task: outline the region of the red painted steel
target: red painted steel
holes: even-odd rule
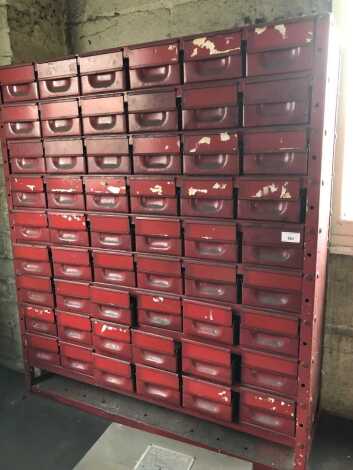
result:
[[[43,142],[47,173],[65,173],[63,174],[81,173],[85,173],[85,162],[83,154],[83,144],[81,139],[45,139]]]
[[[34,67],[33,64],[28,64],[24,65],[19,65],[4,67],[0,70],[0,83],[3,101],[7,103],[23,101],[33,101],[38,99],[38,89],[35,77]]]
[[[58,328],[58,335],[61,340],[69,342],[76,343],[86,346],[92,346],[91,321],[87,316],[70,313],[62,311],[56,310],[56,316]]]
[[[91,310],[90,301],[90,288],[88,282],[73,282],[65,280],[56,279],[54,280],[55,290],[56,307],[67,312],[71,312],[88,316]]]
[[[181,268],[181,261],[177,258],[158,257],[160,258],[144,255],[136,255],[135,258],[137,273],[137,284],[139,288],[154,290],[178,294],[182,294],[183,290],[183,286]]]
[[[181,238],[181,225],[179,220],[159,218],[150,218],[136,217],[135,222],[135,229],[136,251],[148,253],[165,254],[165,255],[180,256],[182,243]]]
[[[100,355],[102,354],[93,353],[94,369],[94,375],[97,384],[105,388],[107,388],[113,391],[117,391],[124,390],[128,392],[134,392],[134,384],[132,375],[131,364],[127,362]]]
[[[157,177],[138,176],[129,178],[130,190],[130,197],[131,211],[135,213],[141,213],[163,215],[177,215],[177,203],[175,178],[171,177]]]
[[[85,215],[81,213],[67,212],[57,212],[49,211],[47,212],[50,231],[50,241],[55,244],[81,246],[88,246],[88,239],[87,224]]]
[[[137,330],[132,330],[132,340],[133,362],[135,363],[142,364],[160,369],[176,372],[178,371],[178,358],[175,341],[171,338],[157,335]]]
[[[79,94],[79,86],[77,74],[78,73],[77,66],[77,62],[76,58],[70,58],[68,59],[58,60],[56,61],[36,64],[36,70],[38,75],[39,93],[41,99],[69,96],[75,96]]]
[[[124,325],[120,325],[98,320],[92,320],[93,332],[93,344],[96,352],[117,357],[124,360],[131,361],[132,356],[131,337],[131,333],[130,328]]]
[[[164,401],[173,405],[180,405],[180,399],[181,401],[179,379],[177,374],[141,365],[137,364],[136,367],[136,388],[137,394],[160,401]]]
[[[132,245],[131,240],[130,225],[128,216],[120,215],[110,215],[89,213],[87,217],[90,225],[91,242],[91,246],[97,248],[123,250],[130,251]]]
[[[121,252],[122,253],[93,250],[93,255],[94,277],[95,281],[110,284],[112,284],[130,287],[134,287],[136,283],[135,278],[133,259],[132,254]]]
[[[84,210],[85,208],[82,179],[79,177],[49,177],[45,178],[48,208],[52,209]]]
[[[11,141],[7,143],[8,154],[9,158],[10,173],[17,173],[21,174],[32,173],[45,173],[45,169],[44,152],[41,140],[33,140],[31,141]]]
[[[133,154],[134,174],[179,174],[181,171],[181,148],[179,136],[158,136],[156,137],[152,135],[146,136],[137,136],[133,136]]]
[[[87,176],[83,178],[85,189],[87,210],[95,211],[116,212],[128,212],[128,200],[126,192],[126,182],[124,177],[113,177],[115,176],[99,177]]]
[[[124,113],[124,109],[123,94],[109,94],[101,96],[80,98],[80,102],[82,117],[83,134],[85,135],[125,133],[127,129]]]
[[[126,137],[106,136],[98,136],[96,137],[86,137],[84,140],[87,156],[88,173],[108,174],[115,173],[120,174],[131,173],[131,165],[129,155],[129,149],[128,140]]]
[[[137,294],[137,306],[138,326],[149,326],[177,331],[181,331],[182,327],[181,302],[179,298],[165,296],[160,294],[156,295],[145,293],[147,294]]]
[[[120,324],[128,325],[132,325],[132,315],[130,301],[130,297],[128,292],[119,291],[114,289],[110,289],[96,285],[91,285],[90,290],[91,308],[90,315],[95,318]]]

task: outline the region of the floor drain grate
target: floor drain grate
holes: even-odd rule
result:
[[[194,462],[194,457],[162,447],[154,445],[149,445],[144,452],[134,468],[134,470],[190,470]]]

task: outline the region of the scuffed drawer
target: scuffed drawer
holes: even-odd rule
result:
[[[93,342],[96,352],[103,354],[112,355],[124,360],[131,361],[132,354],[131,341],[131,332],[129,327],[97,320],[93,320]]]
[[[96,382],[99,386],[113,390],[122,390],[128,392],[133,392],[134,388],[132,375],[131,364],[127,362],[94,353],[93,355],[94,367],[94,374]]]
[[[80,173],[86,173],[85,162],[83,154],[83,143],[81,139],[76,139],[47,139],[43,141],[47,173],[61,173],[65,174]]]
[[[179,406],[181,397],[180,392],[179,378],[177,374],[140,365],[136,365],[136,390],[138,394],[150,399],[157,400],[158,402],[163,401],[175,406]]]
[[[127,53],[129,60],[129,71],[131,88],[137,88],[152,87],[170,85],[175,85],[180,83],[179,53],[179,44],[177,40],[162,44],[152,44],[147,47],[140,46],[127,48]]]
[[[232,399],[232,393],[230,388],[223,386],[192,378],[183,376],[183,407],[189,409],[207,417],[208,416],[218,420],[230,422],[233,418]]]
[[[141,255],[136,255],[135,260],[137,268],[137,283],[139,288],[152,290],[170,292],[168,293],[182,294],[183,286],[181,268],[181,263],[178,258],[156,257]]]
[[[74,281],[91,281],[92,277],[89,253],[87,249],[77,249],[57,247],[53,246],[51,249],[53,264],[55,278],[59,278]]]
[[[125,174],[131,173],[131,166],[129,154],[129,149],[128,138],[124,137],[109,136],[99,136],[95,137],[88,137],[84,139],[87,155],[88,173],[111,174]]]
[[[56,315],[58,327],[58,333],[60,339],[66,341],[80,344],[86,346],[92,346],[91,321],[87,316],[74,314],[56,310]]]
[[[25,275],[21,275],[16,278],[16,283],[18,291],[19,303],[25,303],[32,304],[41,306],[52,307],[54,306],[54,298],[53,294],[52,285],[50,278]]]
[[[12,198],[12,202],[14,207],[25,208],[35,208],[42,209],[46,208],[46,204],[43,181],[42,177],[38,176],[16,176],[10,178],[10,186]]]
[[[77,95],[79,94],[79,87],[77,74],[78,72],[76,58],[69,58],[50,62],[37,63],[36,66],[39,82],[39,86],[40,98],[52,98]]]
[[[56,339],[48,337],[31,334],[26,334],[24,337],[24,343],[30,364],[33,366],[36,366],[45,368],[45,364],[49,364],[55,366],[60,365],[60,361],[58,343]]]
[[[22,65],[13,65],[6,67],[2,67],[0,71],[0,80],[3,102],[5,103],[9,103],[21,101],[34,101],[38,99],[38,91],[33,64],[26,64]]]
[[[69,177],[47,177],[45,178],[48,206],[51,209],[76,210],[85,210],[85,205],[83,191],[82,179],[79,177],[71,176]]]
[[[267,132],[257,132],[245,133],[243,137],[243,170],[244,174],[266,174],[279,175],[283,174],[302,175],[307,174],[308,155],[307,154],[308,147],[306,131],[289,131],[275,132],[269,131]]]
[[[16,275],[32,275],[45,276],[50,277],[52,274],[52,272],[49,260],[49,255],[48,248],[43,246],[32,246],[26,245],[14,244],[13,247],[14,264],[15,270]]]
[[[171,215],[177,215],[177,203],[175,179],[172,177],[144,177],[131,177],[129,181],[130,183],[130,197],[131,211],[135,213]]]
[[[180,140],[179,136],[133,136],[133,151],[134,173],[137,174],[177,174],[181,172]]]
[[[194,38],[183,41],[184,55],[184,77],[185,83],[227,79],[233,79],[242,76],[241,38],[241,32],[228,33],[194,37]]]
[[[10,215],[11,224],[14,236],[16,242],[45,243],[49,243],[49,233],[47,217],[46,213],[37,211],[36,212],[16,211]]]
[[[232,385],[233,379],[233,373],[232,356],[230,350],[208,345],[194,341],[183,339],[182,342],[182,369],[184,374],[189,374],[200,378],[227,385]]]
[[[195,337],[196,339],[207,340],[214,342],[218,342],[223,344],[232,345],[234,340],[234,334],[233,315],[230,307],[225,307],[213,304],[199,302],[187,299],[183,299],[183,330],[185,335],[189,337]]]
[[[128,216],[95,214],[88,214],[88,221],[90,222],[91,240],[91,246],[95,248],[110,249],[127,251],[131,251],[131,239],[129,219]]]
[[[135,277],[133,259],[132,254],[124,253],[93,250],[93,255],[94,277],[95,281],[110,284],[115,284],[130,287],[135,287]]]
[[[60,348],[60,352],[61,360],[63,367],[72,370],[72,371],[90,376],[93,376],[94,369],[93,364],[93,353],[91,348],[75,345],[59,341]]]
[[[57,336],[57,330],[54,313],[53,309],[43,307],[26,305],[23,305],[19,307],[21,317],[25,318],[25,327],[26,331],[53,336]]]
[[[124,177],[103,176],[99,177],[87,176],[89,177],[84,177],[84,182],[86,197],[87,210],[98,211],[121,212],[128,212],[128,198],[126,192],[126,182]]]
[[[56,300],[56,306],[61,310],[69,312],[86,315],[88,316],[90,312],[90,299],[89,282],[74,282],[63,280],[56,279],[54,282],[55,286]]]
[[[124,103],[122,94],[111,94],[88,98],[89,97],[80,98],[83,131],[84,135],[101,134],[113,134],[126,132],[126,121],[124,113]]]
[[[130,297],[128,292],[119,291],[114,289],[109,289],[94,285],[93,284],[90,288],[91,308],[90,315],[95,318],[115,323],[127,325],[131,325],[132,321],[132,315],[130,303]]]
[[[136,251],[148,253],[167,254],[165,255],[180,256],[181,254],[181,228],[179,220],[162,218],[152,218],[136,217],[135,222],[135,229]]]
[[[176,344],[172,338],[167,337],[136,330],[132,330],[133,363],[138,364],[142,364],[160,369],[176,372],[178,367]]]
[[[138,318],[138,324],[141,326],[149,326],[177,331],[181,331],[182,327],[181,306],[180,298],[149,294],[143,294],[137,293],[137,304],[138,308],[137,312]]]
[[[69,212],[48,212],[48,218],[50,230],[50,241],[55,244],[66,245],[88,246],[88,236],[86,222],[86,218],[84,214]]]
[[[37,104],[31,104],[2,105],[1,116],[3,123],[5,137],[8,139],[22,139],[41,138],[41,132],[39,120],[39,113]]]
[[[27,141],[11,141],[7,142],[7,147],[10,161],[11,173],[17,173],[21,174],[32,173],[45,173],[45,164],[43,147],[41,141],[37,140],[31,140]]]
[[[78,102],[77,100],[61,100],[59,101],[39,102],[39,108],[41,119],[42,137],[56,137],[79,136],[81,133]]]

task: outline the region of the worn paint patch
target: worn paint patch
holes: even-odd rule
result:
[[[208,190],[206,189],[190,187],[188,190],[188,195],[190,196],[194,196],[199,193],[206,194],[208,193]]]
[[[218,190],[222,190],[226,189],[227,185],[226,183],[222,183],[216,182],[217,183],[213,184],[212,188]]]
[[[274,25],[274,29],[280,33],[283,39],[286,39],[287,37],[287,29],[285,25],[283,24],[279,24],[275,26]]]
[[[255,28],[255,33],[258,35],[260,35],[266,32],[267,28],[268,27],[258,27],[260,28]]]
[[[197,56],[198,52],[198,48],[204,49],[208,50],[209,54],[209,55],[213,55],[232,52],[239,50],[240,50],[240,47],[236,47],[227,49],[219,50],[216,47],[215,43],[207,38],[208,37],[201,37],[193,40],[193,44],[196,46],[193,50],[191,56],[192,57],[193,57]]]
[[[53,188],[52,187],[51,192],[71,193],[74,192],[74,188]]]
[[[292,197],[292,196],[288,190],[287,191],[288,182],[286,182],[282,185],[280,197],[282,199],[291,199]]]
[[[306,39],[306,41],[307,43],[311,43],[313,39],[313,33],[314,32],[310,31],[307,33],[308,35]]]
[[[160,303],[164,302],[164,298],[160,296],[156,297],[152,297],[153,302],[156,303]]]
[[[220,135],[220,139],[222,142],[229,141],[230,139],[230,135],[226,132],[222,132]]]
[[[278,191],[279,189],[280,188],[273,183],[269,185],[267,185],[265,186],[258,191],[257,192],[253,197],[256,198],[260,198],[265,197]]]
[[[26,186],[29,190],[33,192],[35,189],[35,185],[26,185]]]
[[[114,194],[119,194],[121,190],[121,187],[115,186],[107,186],[108,193],[109,192],[110,192]]]
[[[161,185],[157,185],[157,184],[154,186],[149,188],[151,192],[155,194],[162,195],[163,193],[163,189]]]

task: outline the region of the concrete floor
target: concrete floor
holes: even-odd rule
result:
[[[72,470],[100,437],[110,424],[108,421],[33,395],[24,394],[23,375],[0,368],[0,470]],[[315,440],[310,470],[353,470],[353,422],[327,415],[322,415]]]

